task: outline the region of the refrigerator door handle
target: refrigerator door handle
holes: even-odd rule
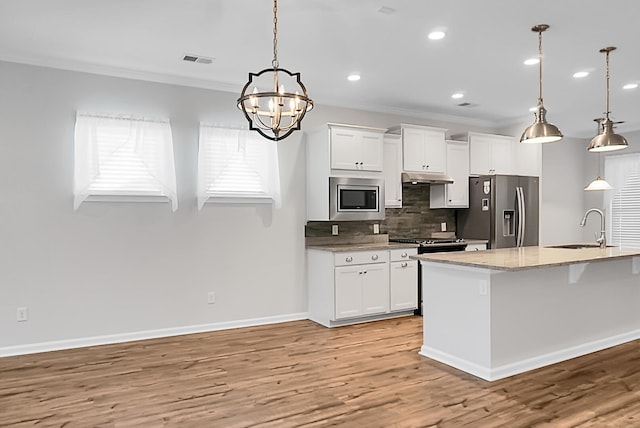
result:
[[[526,217],[524,192],[522,187],[518,187],[516,188],[518,200],[518,227],[517,246],[522,247],[524,243],[524,237],[526,222]]]

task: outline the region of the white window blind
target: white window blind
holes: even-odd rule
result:
[[[119,115],[78,113],[76,117],[75,132],[74,209],[78,209],[81,203],[89,198],[117,197],[116,200],[126,200],[132,196],[143,197],[132,200],[142,201],[160,198],[171,201],[173,212],[177,209],[177,196],[172,137],[169,119],[157,119]]]
[[[263,138],[259,134],[245,130],[225,128],[201,124],[199,136],[198,175],[198,208],[202,209],[205,202],[262,202],[275,203],[275,207],[279,209],[281,200],[277,143]]]
[[[615,188],[610,192],[605,193],[605,206],[609,208],[608,234],[612,244],[627,247],[640,247],[640,154],[628,154],[630,155],[606,156],[605,161],[605,179]]]

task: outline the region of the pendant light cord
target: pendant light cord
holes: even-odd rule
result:
[[[606,107],[605,116],[608,121],[609,119],[609,103],[610,81],[609,57],[610,50],[605,50],[606,56]]]
[[[542,98],[542,46],[542,31],[539,31],[538,35],[539,41],[539,94],[539,99],[541,102]]]
[[[277,0],[274,0],[274,4],[273,8],[274,18],[273,22],[274,24],[273,37],[274,35],[273,44],[273,52],[274,56],[272,61],[272,65],[274,69],[278,69],[279,65],[277,57],[277,26],[278,22],[277,17]]]

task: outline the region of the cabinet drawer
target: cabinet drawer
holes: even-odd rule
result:
[[[388,250],[378,250],[374,251],[341,252],[334,255],[334,266],[342,266],[375,263],[384,263],[389,261],[389,254]]]
[[[390,261],[408,261],[410,256],[417,255],[417,248],[402,248],[400,249],[394,249],[390,250]]]

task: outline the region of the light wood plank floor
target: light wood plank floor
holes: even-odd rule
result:
[[[422,317],[407,317],[327,330],[309,321],[304,321],[6,358],[0,358],[0,426],[112,427],[151,427],[168,426],[191,427],[462,427],[640,427],[640,341],[634,342],[492,383],[483,381],[418,355],[421,344]]]

